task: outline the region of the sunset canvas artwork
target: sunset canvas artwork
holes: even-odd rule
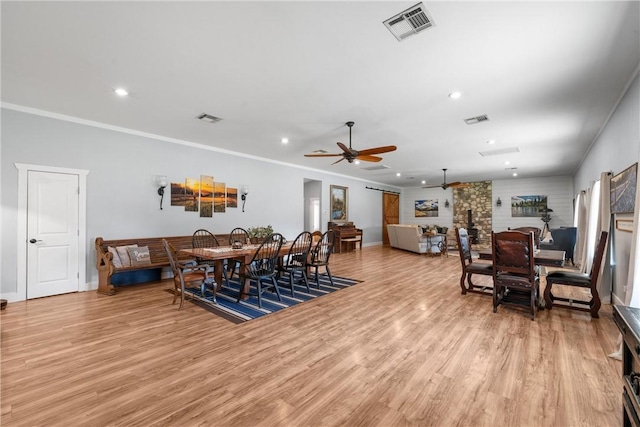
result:
[[[213,202],[214,180],[212,176],[201,175],[200,184],[200,217],[212,217],[213,211]]]

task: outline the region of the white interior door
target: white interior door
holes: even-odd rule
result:
[[[79,266],[78,260],[79,238],[79,176],[72,174],[28,171],[27,238],[27,299],[79,291]]]

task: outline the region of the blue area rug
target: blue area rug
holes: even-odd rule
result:
[[[199,287],[190,287],[185,289],[185,296],[187,301],[191,301],[198,305],[224,317],[231,321],[238,323],[254,319],[339,290],[362,282],[357,280],[333,276],[334,287],[332,286],[328,276],[320,273],[319,278],[320,289],[316,288],[315,277],[309,281],[310,287],[310,292],[308,292],[303,282],[294,284],[295,292],[295,297],[291,297],[291,292],[289,286],[288,277],[279,279],[278,283],[282,301],[278,301],[277,295],[271,290],[263,291],[262,298],[262,308],[258,307],[257,289],[254,281],[251,281],[251,295],[249,299],[236,302],[240,285],[237,280],[231,280],[229,284],[224,283],[221,289],[216,293],[217,305],[213,301],[211,290],[207,289],[203,298]],[[296,275],[296,282],[300,280]]]

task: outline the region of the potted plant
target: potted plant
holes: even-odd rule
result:
[[[273,233],[273,229],[271,225],[264,227],[260,226],[256,227],[251,227],[246,230],[249,236],[251,243],[255,244],[263,241],[268,236]]]

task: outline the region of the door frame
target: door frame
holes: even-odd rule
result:
[[[28,173],[32,171],[37,172],[69,174],[78,176],[79,191],[78,208],[78,224],[79,234],[78,249],[79,291],[85,291],[89,290],[86,278],[87,243],[86,238],[86,178],[89,172],[88,170],[66,168],[18,163],[14,163],[18,171],[18,197],[17,220],[17,288],[14,300],[9,293],[8,298],[11,302],[27,300],[27,242],[28,238],[27,231],[28,195]]]

